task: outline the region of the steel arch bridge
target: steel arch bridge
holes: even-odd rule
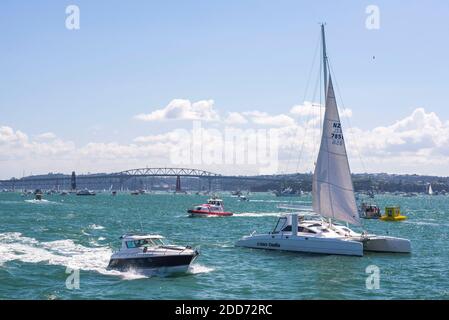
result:
[[[177,181],[177,188],[181,189],[181,177],[205,179],[210,184],[213,182],[229,180],[237,180],[249,182],[280,182],[284,179],[278,176],[239,176],[223,175],[199,169],[185,168],[146,168],[132,169],[114,173],[107,173],[80,175],[76,175],[76,180],[82,185],[92,187],[101,182],[103,183],[123,185],[125,182],[134,178],[155,177],[176,177]],[[12,189],[19,188],[25,189],[34,188],[52,188],[55,186],[61,186],[66,187],[71,185],[71,175],[60,175],[53,175],[31,176],[18,179],[14,179],[0,181],[1,188],[8,188]]]
[[[116,173],[110,174],[110,176],[117,177],[133,177],[156,176],[163,176],[168,177],[173,176],[196,177],[222,177],[222,175],[214,173],[207,171],[197,169],[181,168],[141,168],[137,169],[132,169]]]

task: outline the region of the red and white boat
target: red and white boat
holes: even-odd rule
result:
[[[223,200],[216,198],[210,198],[206,204],[198,205],[188,210],[189,216],[192,217],[196,217],[227,216],[231,216],[234,214],[230,212],[225,212],[224,207]]]

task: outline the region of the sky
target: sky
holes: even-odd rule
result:
[[[202,146],[226,150],[226,144],[219,137],[228,127],[252,131],[240,134],[250,138],[258,134],[277,136],[276,166],[271,166],[273,173],[312,171],[319,141],[320,97],[314,88],[318,85],[319,63],[314,59],[319,39],[319,22],[326,22],[327,48],[339,94],[339,103],[352,172],[416,173],[449,176],[449,109],[446,99],[449,82],[446,75],[449,70],[449,44],[445,33],[449,30],[449,3],[445,1],[344,1],[252,0],[84,1],[80,0],[60,1],[2,0],[0,4],[0,179],[52,172],[114,172],[139,167],[180,166],[204,169],[226,174],[258,174],[263,160],[223,163],[182,158],[180,151],[190,140],[189,134],[201,120]],[[66,27],[66,7],[75,4],[80,10],[80,29],[71,30]],[[379,28],[367,29],[367,8],[370,4],[379,8]]]

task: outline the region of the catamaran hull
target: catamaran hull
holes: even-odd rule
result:
[[[373,236],[364,239],[358,240],[363,243],[364,251],[380,252],[397,253],[411,253],[411,242],[407,239],[391,237],[383,236]]]
[[[355,256],[363,256],[363,245],[361,242],[343,239],[334,239],[310,237],[289,237],[277,238],[258,236],[251,236],[243,238],[236,243],[236,246],[249,248],[273,250],[298,252],[324,254],[344,255]]]

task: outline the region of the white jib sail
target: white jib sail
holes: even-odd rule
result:
[[[342,129],[335,96],[331,78],[329,77],[322,136],[320,149],[313,178],[313,207],[314,211],[322,216],[347,222],[360,226],[360,221],[354,194],[353,186]]]

